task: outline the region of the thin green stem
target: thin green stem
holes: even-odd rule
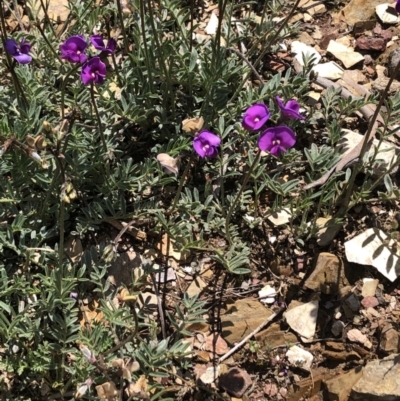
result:
[[[125,54],[128,54],[129,50],[129,47],[128,40],[124,24],[122,9],[121,5],[120,0],[116,0],[117,5],[118,17],[119,18],[123,36],[123,39]]]
[[[104,135],[102,127],[101,119],[99,113],[96,102],[95,97],[94,90],[94,86],[92,82],[91,84],[90,91],[92,103],[93,107],[95,111],[98,128],[100,136],[103,146],[104,154],[108,153],[107,152],[107,144]]]
[[[65,103],[64,105],[65,100],[65,96],[66,86],[68,79],[72,73],[78,70],[81,66],[82,65],[78,64],[72,68],[66,75],[63,81],[61,91],[61,120],[63,121],[65,117]]]
[[[226,236],[231,246],[233,243],[231,236],[230,237],[229,227],[232,215],[248,182],[254,169],[258,162],[261,154],[261,150],[259,148],[257,152],[257,153],[248,171],[243,180],[241,187],[232,204],[231,204],[227,214],[225,224],[225,228]]]

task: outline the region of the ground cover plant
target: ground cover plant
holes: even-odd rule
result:
[[[249,277],[272,275],[268,265],[275,255],[284,260],[296,260],[317,244],[322,228],[317,219],[327,217],[328,231],[333,233],[326,247],[341,233],[354,208],[374,200],[391,203],[399,198],[397,184],[390,174],[400,165],[398,156],[378,176],[374,172],[382,163],[379,154],[366,151],[371,138],[377,137],[381,141],[395,136],[400,113],[400,95],[383,93],[361,97],[347,96],[340,86],[329,83],[318,108],[309,102],[310,86],[324,83],[311,69],[316,59],[305,55],[300,69],[288,66],[282,73],[272,68],[267,58],[280,52],[286,40],[299,34],[300,23],[287,23],[296,12],[299,2],[267,1],[263,3],[221,0],[216,5],[215,26],[212,34],[205,34],[202,19],[203,5],[195,1],[68,1],[68,15],[61,24],[51,15],[49,2],[0,1],[1,42],[0,105],[0,399],[7,400],[75,399],[160,400],[223,398],[216,388],[197,380],[193,359],[194,328],[216,320],[215,308],[225,296],[224,289],[240,287]],[[208,284],[217,290],[214,296],[190,296],[183,283],[174,288],[167,284],[167,272],[171,267],[196,277],[205,263],[212,272]],[[365,139],[347,160],[337,146],[348,117],[357,115]],[[141,255],[139,265],[116,274],[112,268],[129,248]],[[267,219],[288,216],[284,231]],[[272,309],[279,315],[289,298],[281,297]],[[253,358],[260,350],[254,342],[247,351]],[[149,287],[156,297],[155,305],[148,299]],[[11,30],[9,20],[18,21]]]

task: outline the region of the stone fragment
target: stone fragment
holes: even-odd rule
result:
[[[248,373],[245,370],[234,367],[224,374],[220,376],[219,383],[219,387],[227,392],[234,397],[241,398],[247,389],[252,383],[252,380]]]
[[[393,7],[388,4],[379,4],[381,5],[377,5],[375,11],[381,21],[385,24],[396,24],[400,21],[399,20],[397,13]]]
[[[314,270],[305,282],[305,286],[310,289],[317,292],[321,292],[325,294],[334,294],[338,292],[339,288],[349,285],[344,273],[344,267],[342,261],[335,255],[323,252],[319,254],[316,260]]]
[[[372,88],[378,91],[384,92],[383,91],[385,90],[389,80],[389,78],[385,76],[385,67],[381,65],[376,65],[377,78],[376,80],[372,82]],[[396,80],[394,80],[391,84],[390,88],[389,89],[389,93],[395,93],[399,91],[400,89],[400,83]],[[393,72],[394,74],[394,69]]]
[[[331,330],[332,334],[335,336],[337,336],[341,335],[345,326],[345,324],[340,320],[336,320],[333,324]]]
[[[277,293],[274,287],[269,286],[271,285],[267,285],[261,289],[258,293],[261,302],[264,303],[268,304],[272,304],[275,302],[275,298],[277,294]]]
[[[326,10],[326,9],[325,5],[315,0],[301,0],[298,6],[301,9],[305,9],[310,15],[314,15],[323,14]]]
[[[311,353],[296,345],[290,347],[286,353],[286,358],[287,356],[288,360],[292,365],[309,371],[311,369],[311,365],[313,360],[313,356]]]
[[[347,337],[350,341],[357,342],[363,344],[366,348],[370,349],[372,348],[372,344],[364,334],[362,334],[360,330],[356,329],[352,329],[347,332]]]
[[[373,308],[379,305],[379,302],[376,297],[372,296],[366,296],[361,302],[362,306],[365,308],[369,308],[369,307]]]
[[[51,0],[43,3],[47,5],[47,17],[54,22],[61,23],[66,21],[70,12],[69,7],[69,0]],[[34,0],[29,6],[35,14],[38,13],[38,18],[41,19],[45,18],[45,14],[42,6],[40,0]]]
[[[343,69],[336,63],[332,61],[329,62],[315,65],[312,69],[315,73],[318,73],[318,76],[329,79],[334,80],[340,79],[342,77],[343,73]]]
[[[137,301],[139,308],[142,308],[146,310],[156,310],[157,308],[158,301],[157,300],[157,296],[154,294],[150,292],[144,292],[139,294]]]
[[[400,47],[398,47],[396,48],[390,52],[388,59],[388,71],[389,77],[393,76],[395,71],[396,67],[400,61]],[[400,76],[400,71],[397,76],[393,77],[398,80],[399,80]]]
[[[223,337],[228,343],[233,344],[240,341],[255,329],[262,323],[272,315],[272,311],[269,310],[257,300],[253,299],[242,299],[235,302],[235,303],[229,306],[225,314],[221,317],[222,335]]]
[[[389,325],[386,327],[384,327],[381,333],[380,340],[380,349],[385,352],[388,353],[395,353],[399,352],[399,334],[394,328]]]
[[[379,283],[379,279],[365,278],[363,280],[363,285],[361,295],[364,297],[370,296],[374,296],[375,294],[376,289]]]
[[[306,31],[302,31],[299,36],[297,40],[309,46],[315,45],[315,41],[314,40]]]
[[[358,49],[365,50],[380,51],[384,51],[386,48],[386,42],[383,38],[373,37],[363,36],[356,39],[356,46]]]
[[[307,342],[311,341],[315,333],[317,317],[318,315],[319,302],[316,300],[308,303],[297,306],[287,310],[283,315],[287,322],[289,326],[301,336],[303,341]]]
[[[166,271],[158,271],[155,276],[156,280],[156,282],[161,283],[163,283],[175,280],[176,278],[176,276],[175,272],[173,268],[169,267]]]
[[[266,329],[256,334],[255,337],[256,340],[263,343],[268,347],[272,347],[272,348],[280,346],[284,344],[292,343],[296,343],[298,340],[295,334],[294,334],[289,331],[281,331],[279,324],[274,323]]]
[[[350,262],[366,265],[372,265],[382,274],[391,281],[394,281],[400,273],[400,261],[394,252],[390,247],[390,238],[382,231],[377,228],[370,228],[352,239],[345,243],[345,251],[347,260]]]
[[[345,373],[340,373],[340,374],[329,379],[324,382],[327,388],[328,396],[330,401],[348,401],[350,393],[352,388],[362,376],[362,367],[357,368],[352,370]]]
[[[263,388],[264,394],[270,397],[274,397],[278,392],[278,388],[277,388],[276,384],[272,383],[266,383]]]
[[[352,81],[358,84],[364,84],[368,82],[368,80],[366,77],[360,70],[356,69],[357,70],[348,70],[344,71],[343,78],[343,80]]]
[[[215,35],[218,27],[219,22],[218,17],[214,12],[211,12],[210,19],[205,29],[205,32],[209,35]]]
[[[281,211],[277,212],[275,212],[267,217],[268,219],[273,225],[278,226],[286,224],[292,219],[292,215],[290,210],[288,209],[282,209]]]
[[[354,25],[360,21],[366,21],[371,20],[375,13],[375,7],[380,4],[388,3],[388,0],[352,0],[343,8],[339,17],[343,17],[345,21],[348,25]]]
[[[312,47],[305,44],[299,41],[293,41],[291,45],[291,49],[292,53],[296,54],[295,58],[301,66],[304,66],[303,56],[307,57],[313,56],[315,61],[314,60],[314,65],[319,63],[321,59],[321,55]]]
[[[206,369],[205,373],[201,374],[200,379],[204,384],[208,384],[212,383],[218,378],[220,371],[220,366],[211,366]]]
[[[392,144],[385,141],[380,142],[375,138],[367,150],[372,156],[374,153],[376,148],[378,148],[378,152],[373,167],[373,174],[375,178],[382,176],[396,160],[398,155],[400,154],[400,149]],[[343,155],[345,155],[351,151],[364,137],[363,135],[357,133],[347,129],[342,129],[343,135],[337,146],[341,146],[343,151]],[[395,174],[398,170],[398,168],[394,168],[391,174]]]
[[[118,255],[116,260],[112,262],[108,270],[109,279],[112,284],[117,287],[123,285],[128,288],[132,285],[132,278],[141,268],[143,262],[141,257],[138,253],[129,251]]]
[[[368,362],[364,369],[362,378],[352,388],[351,396],[354,400],[367,401],[393,401],[400,400],[400,383],[399,379],[400,373],[400,354],[394,354],[380,360],[375,360]]]
[[[200,277],[196,277],[187,289],[186,293],[189,297],[193,297],[200,294],[202,291],[207,285]]]
[[[360,308],[360,302],[358,298],[355,294],[350,294],[345,300],[346,305],[350,308],[352,312],[358,312]]]
[[[331,53],[334,57],[341,61],[346,68],[349,68],[364,60],[363,55],[357,52],[348,47],[341,44],[333,40],[331,40],[328,45],[327,52]]]

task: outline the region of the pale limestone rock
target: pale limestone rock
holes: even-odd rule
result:
[[[350,262],[366,265],[373,265],[380,273],[393,282],[397,278],[400,273],[400,261],[398,257],[390,246],[392,240],[382,231],[377,228],[371,228],[350,240],[345,243],[345,252],[347,260]]]
[[[299,41],[293,41],[291,45],[291,51],[296,54],[295,58],[299,63],[302,66],[304,66],[303,57],[303,53],[306,57],[307,56],[313,55],[315,58],[315,64],[318,64],[321,59],[321,55],[312,47],[305,44]]]
[[[311,301],[311,302],[295,307],[286,311],[283,315],[287,322],[289,326],[301,336],[303,341],[307,342],[311,341],[315,333],[317,317],[318,315],[319,301]]]
[[[292,215],[289,209],[282,209],[281,211],[273,213],[267,217],[270,222],[276,226],[278,226],[289,223],[292,217]]]
[[[340,79],[343,75],[343,69],[336,63],[332,61],[329,62],[320,64],[319,64],[313,67],[312,70],[317,73],[321,77],[329,79],[334,80]]]
[[[271,285],[266,285],[258,292],[259,298],[260,296],[260,301],[263,303],[269,304],[273,304],[275,302],[275,298],[277,294],[277,293],[274,287],[269,286]]]
[[[352,329],[347,332],[347,337],[350,341],[357,342],[363,344],[366,348],[370,349],[372,348],[372,344],[364,334],[362,334],[360,330],[356,329]]]
[[[375,9],[376,13],[381,21],[386,24],[396,24],[399,22],[399,18],[396,11],[395,11],[393,7],[389,6],[389,4],[379,4],[381,5],[377,5]]]
[[[311,353],[296,345],[295,345],[291,347],[290,347],[286,353],[286,358],[287,356],[288,360],[292,365],[297,366],[309,371],[311,369],[311,365],[313,360],[313,356]]]
[[[360,294],[364,297],[370,296],[374,296],[376,291],[376,289],[379,283],[379,280],[377,279],[368,278],[364,278],[363,281],[362,293]]]
[[[364,60],[363,55],[346,46],[339,43],[333,40],[331,40],[328,45],[327,52],[331,53],[334,57],[341,61],[345,67],[345,68],[349,68]]]
[[[217,15],[213,12],[212,11],[210,18],[210,19],[205,29],[205,32],[209,35],[215,35],[218,27],[218,23],[219,21]]]

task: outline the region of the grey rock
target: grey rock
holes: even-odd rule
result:
[[[394,75],[395,69],[398,64],[400,61],[400,47],[395,49],[389,54],[388,65],[388,72],[390,77],[392,77]],[[400,70],[397,75],[394,78],[398,80],[400,80]]]

